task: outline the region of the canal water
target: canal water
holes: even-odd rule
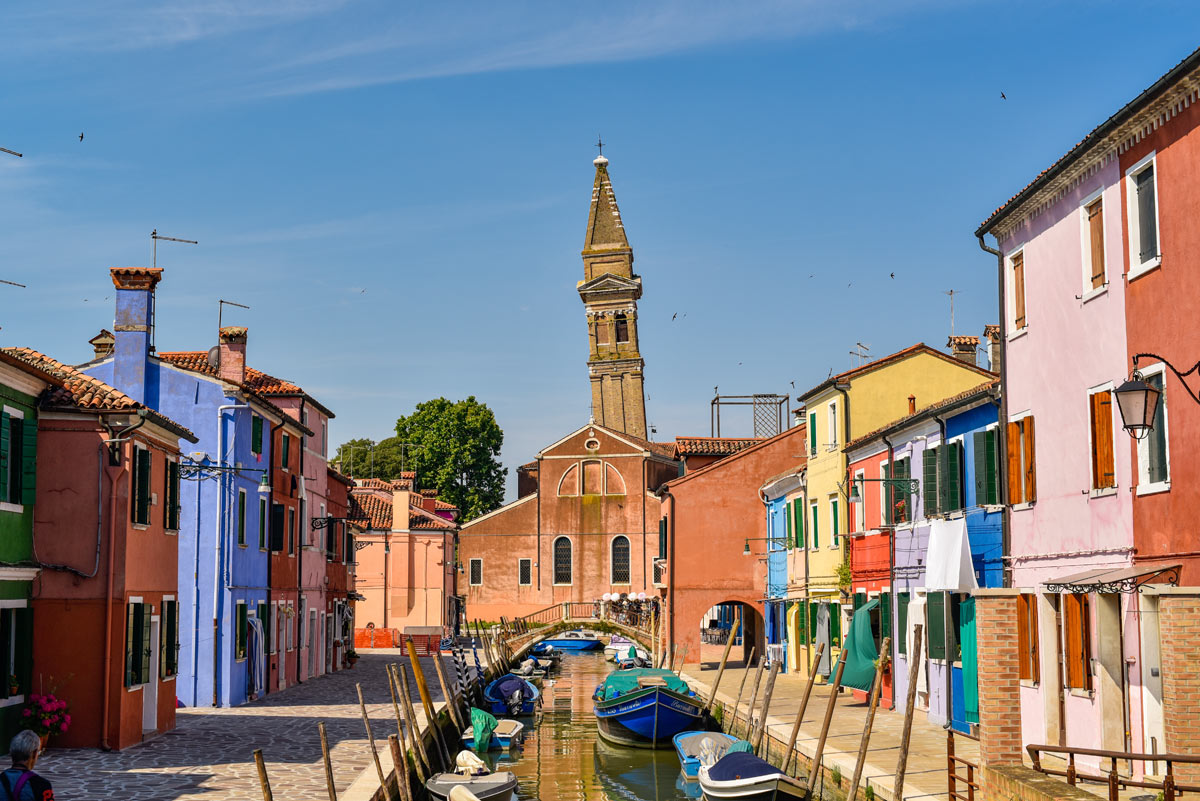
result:
[[[700,798],[699,784],[684,785],[679,761],[673,749],[634,749],[608,744],[599,738],[593,711],[592,694],[613,668],[600,652],[564,654],[562,667],[556,676],[548,677],[543,692],[543,706],[531,723],[525,718],[527,729],[524,747],[509,754],[490,753],[489,758],[495,770],[511,770],[519,780],[518,796],[520,801],[681,801]]]

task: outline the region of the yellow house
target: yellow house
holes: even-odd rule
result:
[[[904,350],[831,377],[798,397],[808,424],[808,457],[805,493],[789,500],[795,521],[803,520],[803,531],[796,544],[802,558],[790,560],[798,569],[792,575],[789,597],[807,597],[809,605],[797,604],[789,618],[789,640],[798,643],[830,642],[829,658],[823,658],[818,672],[827,673],[838,653],[837,646],[848,624],[849,605],[843,610],[842,586],[849,590],[848,542],[845,537],[851,512],[847,492],[847,461],[843,448],[847,443],[910,413],[975,387],[996,375],[974,364],[974,349],[961,359],[920,343]],[[812,656],[793,662],[806,673]]]

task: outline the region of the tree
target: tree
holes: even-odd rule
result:
[[[397,420],[395,439],[381,442],[376,454],[377,465],[385,445],[398,456],[402,447],[404,466],[409,470],[416,470],[418,487],[438,489],[440,498],[459,507],[463,522],[496,509],[502,502],[507,471],[498,461],[504,435],[490,409],[472,396],[454,403],[442,397],[418,404],[414,412]],[[389,468],[395,463],[390,452],[386,458]]]
[[[345,475],[355,477],[363,477],[371,474],[372,451],[377,447],[375,441],[368,438],[351,439],[338,447],[333,461],[337,462],[340,470]]]

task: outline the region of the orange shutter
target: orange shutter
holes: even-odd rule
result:
[[[1021,446],[1019,430],[1019,423],[1009,422],[1006,428],[1006,449],[1008,492],[1008,504],[1013,505],[1022,503],[1022,496],[1023,480],[1020,469],[1021,457]]]
[[[1091,263],[1091,285],[1094,290],[1104,285],[1105,268],[1104,257],[1102,200],[1098,200],[1087,208],[1090,239]]]
[[[1081,668],[1082,636],[1080,625],[1080,615],[1079,596],[1072,594],[1063,595],[1065,610],[1064,620],[1065,626],[1065,647],[1067,682],[1068,688],[1080,688],[1084,685]]]
[[[1022,595],[1018,597],[1017,616],[1018,640],[1020,652],[1019,659],[1019,679],[1025,680],[1032,678],[1030,665],[1028,644],[1030,634],[1029,629],[1028,610],[1026,600],[1027,596]]]
[[[1020,421],[1023,431],[1025,467],[1024,484],[1024,501],[1029,502],[1036,501],[1036,473],[1035,450],[1034,418],[1030,416]]]
[[[1106,391],[1092,394],[1093,479],[1093,489],[1116,487],[1114,463],[1111,394]]]
[[[1083,679],[1082,687],[1090,692],[1093,688],[1090,660],[1092,651],[1091,642],[1091,628],[1090,595],[1086,594],[1079,595],[1080,603],[1080,671]]]
[[[1035,682],[1040,681],[1040,653],[1037,605],[1037,595],[1027,595],[1026,597],[1029,607],[1027,614],[1030,638],[1028,648],[1030,656],[1031,672],[1031,680]]]
[[[1025,328],[1026,322],[1025,294],[1023,256],[1023,252],[1015,255],[1012,260],[1013,270],[1013,282],[1015,329]]]

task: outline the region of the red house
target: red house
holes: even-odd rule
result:
[[[34,539],[42,571],[33,593],[35,691],[52,692],[69,703],[72,720],[69,731],[55,739],[56,746],[122,749],[175,727],[177,655],[180,626],[177,571],[180,483],[180,441],[197,442],[190,431],[106,384],[36,351],[17,347],[6,352],[62,380],[62,387],[48,390],[40,400]]]
[[[328,486],[327,511],[323,533],[324,549],[328,558],[326,595],[328,610],[334,621],[333,658],[332,670],[339,670],[343,666],[345,654],[352,642],[353,630],[353,600],[361,599],[354,590],[355,536],[358,529],[349,519],[349,493],[354,484],[352,480],[331,467],[327,467]]]

